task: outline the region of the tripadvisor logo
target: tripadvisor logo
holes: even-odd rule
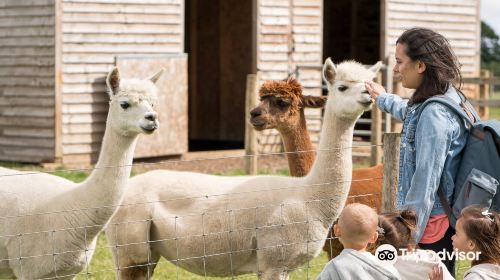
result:
[[[437,257],[442,261],[449,261],[453,260],[464,261],[475,261],[479,260],[479,255],[480,257],[481,252],[467,252],[459,251],[456,249],[452,251],[448,251],[444,248],[443,250],[436,252]],[[402,256],[410,254],[414,252],[416,250],[400,249],[400,255]]]
[[[383,244],[376,249],[375,255],[380,262],[384,265],[392,265],[396,262],[397,258],[397,252],[396,248],[391,245],[387,244]]]
[[[417,252],[415,249],[411,250],[401,248],[398,255],[398,251],[394,246],[387,244],[383,244],[376,249],[375,256],[383,265],[393,265],[396,261],[399,254],[400,258]],[[466,261],[470,261],[479,260],[480,252],[461,252],[457,250],[449,251],[444,249],[435,253],[435,255],[442,261],[451,260]]]

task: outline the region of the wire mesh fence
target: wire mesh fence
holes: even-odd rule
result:
[[[259,267],[260,261],[241,261],[251,259],[278,258],[278,262],[270,262],[276,267],[266,268],[267,273],[290,273],[290,279],[314,279],[328,261],[325,252],[321,253],[324,243],[337,238],[328,234],[318,235],[316,229],[331,222],[321,215],[311,215],[312,211],[328,211],[329,207],[338,202],[335,197],[305,197],[301,200],[287,200],[288,196],[305,189],[312,190],[333,184],[377,181],[381,184],[382,176],[355,180],[318,182],[276,186],[266,185],[252,186],[237,192],[212,191],[197,195],[189,195],[152,199],[112,205],[99,205],[88,207],[72,207],[47,211],[34,212],[28,208],[17,210],[16,214],[0,217],[5,228],[0,233],[0,244],[8,244],[8,252],[0,252],[0,270],[10,264],[17,264],[19,276],[41,263],[51,266],[51,272],[41,279],[63,279],[76,277],[80,279],[111,279],[115,278],[132,279],[136,273],[159,279],[210,279],[214,276],[223,276],[229,279],[257,279],[256,271],[265,271]],[[130,209],[134,212],[138,209],[154,209],[158,213],[172,205],[189,205],[203,200],[205,206],[194,211],[169,212],[137,219],[94,221],[87,219],[70,223],[65,227],[52,226],[58,223],[41,224],[36,221],[54,221],[67,219],[71,217],[90,217],[95,211],[114,211],[118,208]],[[252,205],[242,203],[232,207],[212,207],[215,200],[243,200],[256,194],[263,198]],[[346,203],[378,201],[382,200],[380,192],[349,195]],[[120,256],[127,255],[133,260],[137,251],[146,251],[146,260],[140,258],[135,262],[119,263]],[[29,176],[39,172],[0,171],[0,177]],[[132,235],[140,231],[139,239],[119,238],[119,234]],[[283,195],[279,200],[264,199],[277,191]],[[133,165],[155,167],[166,162],[154,163],[142,163]],[[90,172],[96,169],[69,169],[64,172]],[[258,157],[284,156],[288,153],[269,153]],[[78,258],[77,268],[67,268],[73,263],[66,261]],[[286,261],[299,252],[294,264]],[[99,233],[106,225],[107,240],[103,233]],[[122,168],[127,166],[107,166],[101,168]],[[200,159],[206,161],[223,159],[219,158]],[[319,152],[335,152],[336,148]],[[129,278],[123,277],[125,271],[129,274]],[[201,160],[189,160],[193,164]],[[261,217],[273,217],[268,220]],[[178,159],[177,163],[186,162]],[[19,226],[9,229],[14,224]],[[148,230],[140,232],[143,227]],[[113,261],[112,252],[116,255]],[[39,247],[32,244],[45,245]]]

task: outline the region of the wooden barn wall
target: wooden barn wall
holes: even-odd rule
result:
[[[318,65],[322,63],[322,0],[258,0],[257,55],[257,70],[261,72],[261,80],[274,79],[284,79],[300,65]],[[267,130],[259,135],[260,152],[267,152],[281,151],[280,138],[279,133],[275,130]],[[306,109],[306,116],[312,141],[317,144],[321,122],[321,110],[312,110]],[[299,72],[299,80],[305,86],[321,86],[321,70],[304,70]],[[321,95],[321,91],[317,89],[304,90],[304,94]]]
[[[480,67],[480,39],[479,0],[463,0],[459,1],[453,0],[385,0],[383,4],[384,5],[385,21],[382,27],[383,31],[385,26],[385,40],[384,49],[382,53],[386,56],[394,57],[395,43],[399,35],[405,30],[416,26],[430,28],[444,35],[450,42],[462,65],[462,72],[464,76],[478,76]]]
[[[115,63],[115,56],[138,55],[155,55],[169,53],[182,53],[184,38],[183,16],[184,12],[183,0],[60,0],[62,8],[62,32],[62,52],[61,56],[62,80],[62,150],[64,163],[84,162],[95,161],[100,148],[101,141],[105,127],[105,123],[108,107],[108,98],[105,86],[105,76]],[[144,73],[145,77],[152,73]]]
[[[55,94],[54,69],[55,61],[54,57],[55,47],[54,33],[55,15],[54,0],[2,0],[0,4],[0,160],[31,162],[53,161],[55,154],[54,105]]]

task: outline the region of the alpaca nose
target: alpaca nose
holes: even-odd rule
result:
[[[262,113],[262,111],[260,109],[256,108],[252,110],[251,109],[250,116],[251,114],[251,118],[255,118],[260,116]]]
[[[144,117],[145,117],[146,120],[152,121],[156,121],[157,117],[157,113],[155,112],[150,112],[146,113]]]

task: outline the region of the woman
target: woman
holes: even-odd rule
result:
[[[461,83],[460,65],[447,39],[432,30],[421,28],[414,28],[404,32],[396,41],[396,63],[393,71],[400,76],[403,87],[416,90],[407,102],[396,95],[387,93],[381,85],[369,81],[365,83],[366,88],[381,109],[403,122],[400,150],[400,166],[398,188],[398,208],[416,210],[418,224],[414,237],[420,248],[440,252],[444,250],[451,253],[453,248],[451,238],[455,230],[449,226],[448,218],[437,194],[438,186],[442,186],[447,200],[451,201],[454,188],[454,181],[461,155],[460,154],[466,143],[467,131],[463,120],[446,106],[435,102],[430,103],[423,108],[419,108],[422,103],[430,97],[443,94],[460,103],[461,95],[457,89]],[[454,259],[445,259],[444,262],[451,274],[454,275]]]

